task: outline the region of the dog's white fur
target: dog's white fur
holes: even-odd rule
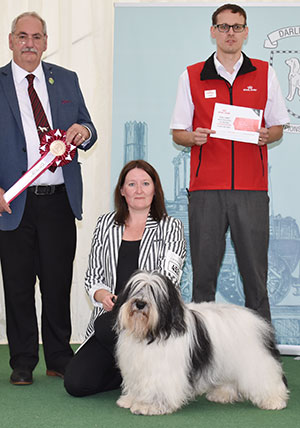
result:
[[[232,403],[236,401],[251,400],[253,404],[263,409],[282,409],[286,407],[288,398],[288,391],[284,382],[282,367],[276,356],[272,327],[253,311],[235,305],[207,303],[185,305],[171,282],[157,273],[137,272],[127,284],[123,293],[118,299],[119,310],[116,328],[118,335],[116,357],[123,379],[122,394],[116,403],[121,407],[130,408],[131,412],[137,414],[152,415],[172,413],[198,395],[205,394],[208,400],[220,403]]]

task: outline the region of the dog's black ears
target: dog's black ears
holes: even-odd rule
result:
[[[172,281],[169,277],[161,275],[164,279],[167,285],[170,297],[174,298],[173,299],[177,298],[182,301],[182,297],[181,296],[180,291],[178,288]]]
[[[160,328],[164,333],[164,338],[166,339],[172,334],[180,335],[185,333],[186,329],[186,325],[184,317],[184,304],[179,291],[174,284],[171,279],[164,275],[158,274],[163,280],[167,287],[168,291],[168,297],[167,301],[158,302],[159,309],[161,322]]]

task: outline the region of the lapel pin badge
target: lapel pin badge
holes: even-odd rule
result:
[[[51,85],[55,84],[54,83],[54,80],[51,76],[48,80]]]

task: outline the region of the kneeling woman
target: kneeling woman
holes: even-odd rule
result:
[[[186,250],[183,226],[180,220],[168,216],[165,207],[164,196],[159,177],[155,169],[148,163],[142,160],[134,160],[125,165],[120,174],[114,195],[115,199],[115,211],[99,217],[93,237],[88,269],[86,275],[85,286],[94,306],[90,322],[87,329],[86,340],[77,352],[67,367],[64,379],[65,388],[73,396],[84,396],[119,388],[122,381],[120,373],[115,363],[114,350],[116,339],[113,327],[115,321],[114,304],[120,292],[133,272],[137,269],[143,269],[148,271],[157,270],[171,279],[175,285],[179,286]]]

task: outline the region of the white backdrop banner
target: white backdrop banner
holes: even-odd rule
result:
[[[112,187],[115,186],[120,169],[129,160],[142,158],[153,164],[160,174],[166,198],[168,213],[181,219],[184,223],[187,243],[189,239],[186,189],[189,181],[189,150],[176,147],[172,142],[169,126],[176,95],[178,78],[186,66],[207,59],[215,49],[215,43],[210,37],[211,16],[216,6],[120,4],[115,8],[115,38],[112,155]],[[245,53],[250,57],[266,60],[275,68],[292,122],[280,142],[272,144],[269,148],[270,243],[269,256],[268,288],[273,322],[276,330],[277,340],[284,353],[300,353],[300,204],[298,194],[300,175],[299,161],[300,157],[300,29],[299,21],[300,6],[275,5],[250,6],[245,7],[248,16],[249,36],[244,46]],[[218,281],[217,300],[244,305],[243,288],[230,238],[228,234],[226,251]],[[186,302],[191,299],[192,272],[190,257],[188,257],[181,284],[182,294]]]

